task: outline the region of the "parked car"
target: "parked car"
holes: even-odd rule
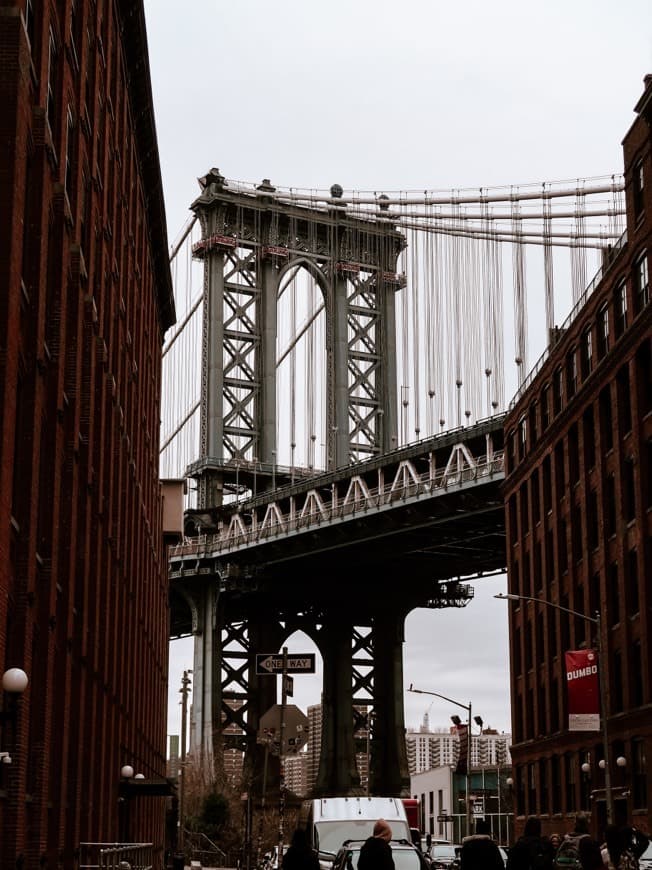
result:
[[[437,842],[431,846],[428,854],[433,870],[448,870],[459,865],[459,861],[457,851],[460,847],[454,844]]]
[[[652,870],[652,841],[643,853],[639,858],[639,866],[640,870]]]
[[[390,844],[392,851],[392,856],[396,870],[424,870],[424,857],[414,845],[406,840],[391,840]],[[332,870],[357,870],[358,858],[365,840],[350,840],[344,842],[338,852],[332,865]]]

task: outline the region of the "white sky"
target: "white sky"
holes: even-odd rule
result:
[[[642,77],[652,70],[652,4],[647,0],[551,0],[535,4],[526,0],[403,0],[399,4],[380,0],[188,0],[145,0],[158,137],[170,238],[176,236],[198,191],[196,179],[214,165],[232,180],[260,181],[264,176],[283,186],[327,188],[336,181],[346,189],[380,190],[461,188],[591,177],[622,171],[621,140],[634,118],[632,109],[642,91]],[[474,712],[499,730],[510,730],[506,604],[491,597],[507,585],[503,578],[476,581],[476,599],[463,611],[415,611],[407,620],[404,681],[473,704]],[[178,690],[183,667],[193,667],[189,641],[172,643],[169,733],[178,733]],[[445,726],[455,709],[435,699],[406,694],[406,723],[416,728],[433,699],[430,724]],[[296,701],[300,706],[319,701],[320,679],[295,678]]]

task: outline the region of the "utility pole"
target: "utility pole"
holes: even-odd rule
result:
[[[284,769],[285,757],[285,716],[287,700],[287,681],[288,651],[287,647],[283,647],[282,654],[282,697],[280,715],[280,770],[279,793],[279,824],[278,835],[279,837],[277,870],[281,870],[283,856],[284,830],[285,790],[285,773]]]
[[[191,679],[188,677],[192,670],[184,670],[182,678],[180,692],[182,696],[181,705],[181,737],[180,760],[179,814],[178,827],[179,827],[178,848],[183,850],[184,840],[184,829],[185,789],[186,767],[187,719],[188,695],[190,691]]]

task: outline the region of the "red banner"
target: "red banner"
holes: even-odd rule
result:
[[[600,701],[598,667],[598,657],[595,650],[578,650],[565,652],[569,726],[569,731],[587,731],[600,730]]]

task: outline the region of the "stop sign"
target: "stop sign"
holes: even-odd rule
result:
[[[309,721],[306,715],[295,705],[285,705],[283,720],[284,724],[284,741],[283,754],[297,752],[307,742]],[[280,742],[281,733],[281,704],[275,704],[261,717],[259,725],[259,738],[273,738],[276,742]]]

